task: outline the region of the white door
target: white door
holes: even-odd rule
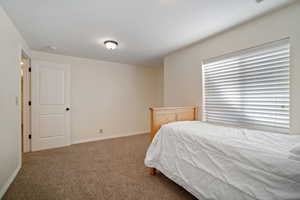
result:
[[[41,61],[33,61],[32,66],[32,112],[33,116],[32,125],[32,151],[66,146],[71,144],[70,125],[70,66],[65,64],[58,64]]]

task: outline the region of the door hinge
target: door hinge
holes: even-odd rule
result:
[[[30,68],[29,66],[28,71],[31,72],[31,67]]]
[[[32,139],[32,135],[30,133],[28,136],[29,139]]]
[[[28,103],[29,106],[32,106],[30,105],[32,104],[30,100]]]

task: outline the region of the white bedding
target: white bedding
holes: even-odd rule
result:
[[[238,128],[224,127],[196,121],[188,122],[175,122],[162,126],[154,138],[147,152],[145,160],[146,166],[156,168],[168,177],[183,187],[199,199],[242,200],[246,199],[269,200],[300,200],[300,160],[298,156],[289,152],[290,148],[298,142],[300,142],[300,136],[292,136]]]

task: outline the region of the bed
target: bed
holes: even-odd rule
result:
[[[300,200],[300,157],[290,152],[290,148],[300,142],[300,136],[285,135],[242,128],[228,127],[196,121],[196,116],[189,121],[181,120],[158,120],[157,124],[161,123],[159,130],[151,135],[153,139],[146,154],[145,165],[152,169],[151,174],[155,175],[155,168],[175,182],[183,187],[199,199],[258,200]],[[152,121],[156,121],[155,112],[151,116]],[[160,115],[164,114],[164,109],[160,109]],[[169,107],[167,113],[172,113]],[[195,111],[191,111],[195,115]]]

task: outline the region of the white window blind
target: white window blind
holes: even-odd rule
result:
[[[282,40],[266,44],[253,48],[244,50],[219,57],[206,60],[203,63],[203,76],[204,94],[203,115],[205,121],[236,125],[265,130],[271,130],[285,133],[289,132],[289,62],[290,52],[288,39]]]

